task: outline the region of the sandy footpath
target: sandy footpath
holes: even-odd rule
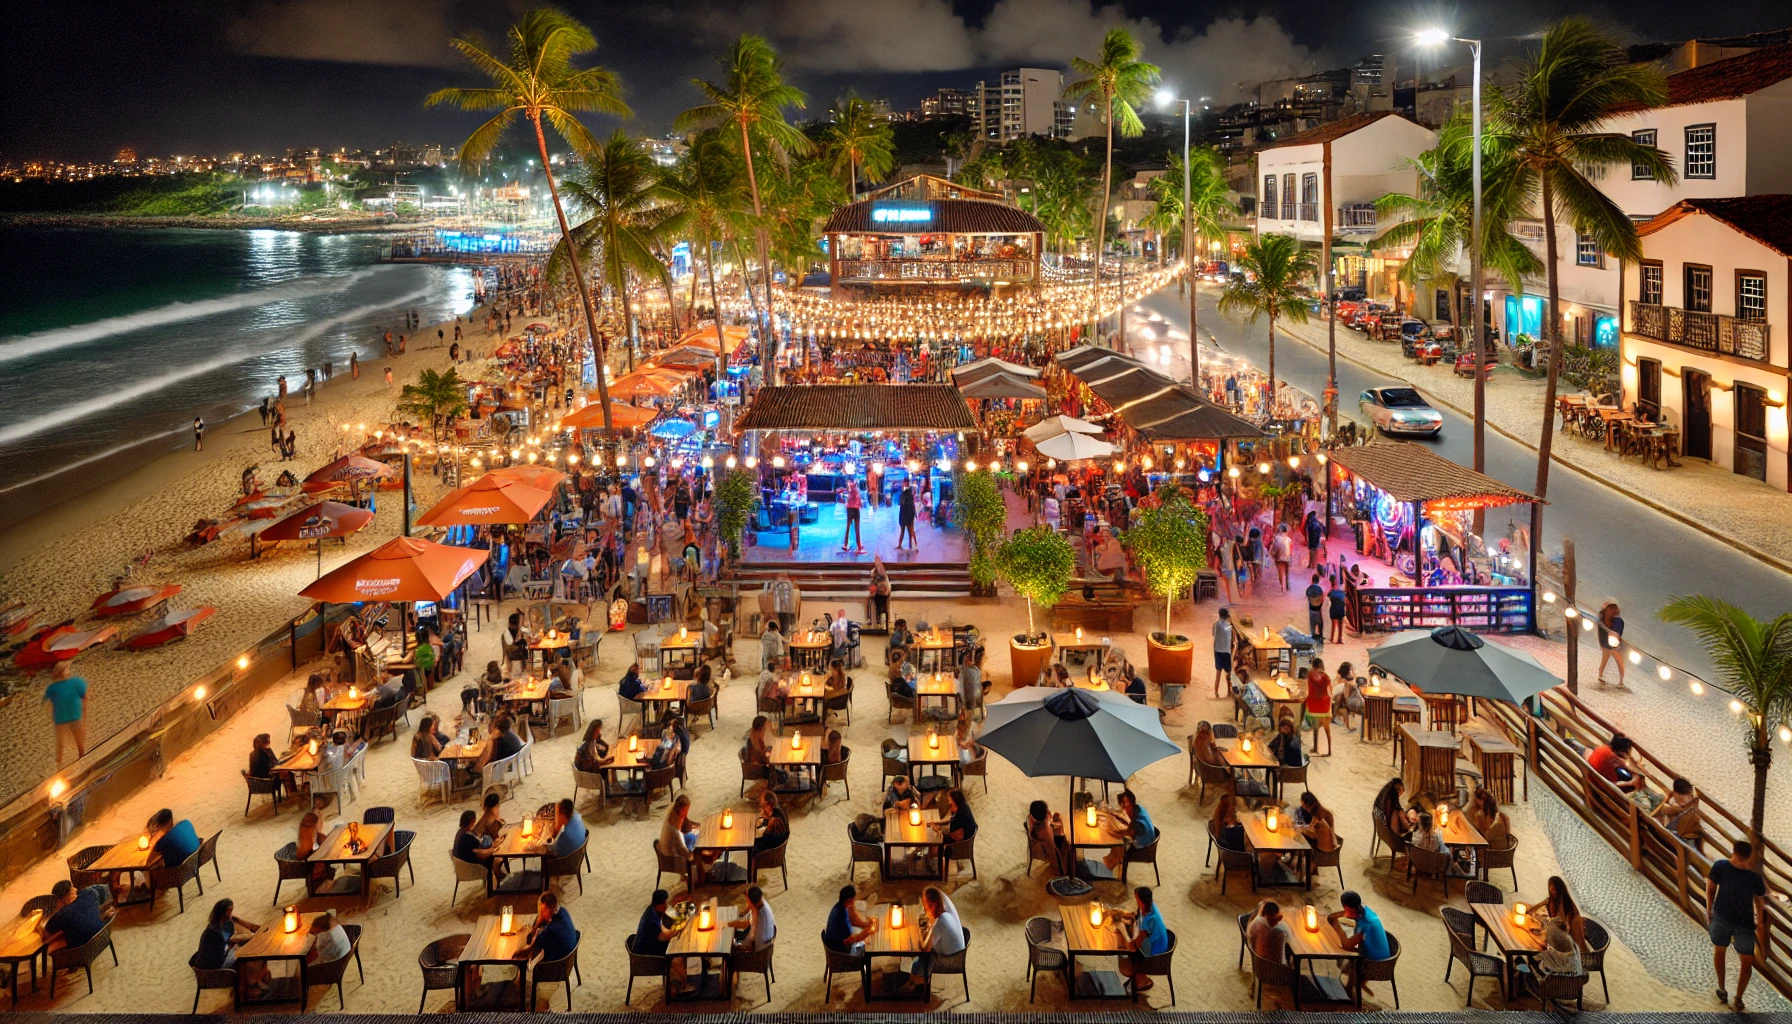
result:
[[[226,539],[192,550],[183,541],[198,517],[219,515],[238,497],[241,470],[259,462],[265,487],[287,467],[301,478],[330,460],[344,442],[343,423],[375,425],[391,421],[398,388],[424,368],[446,368],[449,350],[412,343],[405,355],[386,360],[369,357],[378,339],[364,349],[359,381],[342,364],[309,405],[295,393],[287,401],[288,427],[296,433],[298,452],[292,462],[279,462],[258,415],[253,412],[207,429],[205,451],[180,450],[157,458],[125,476],[9,528],[0,539],[0,593],[43,610],[40,624],[80,617],[133,558],[152,550],[153,558],[134,578],[146,583],[183,585],[174,607],[216,606],[218,613],[185,640],[147,653],[113,650],[84,654],[74,664],[89,681],[88,722],[90,744],[117,732],[202,674],[240,654],[310,604],[296,593],[316,576],[316,555],[307,546],[289,543],[250,561],[247,539]],[[0,804],[48,778],[54,767],[53,737],[41,694],[50,677],[41,673],[0,710]],[[324,550],[325,571],[397,535],[402,528],[396,491],[381,491],[375,521],[345,544],[331,542]],[[425,471],[414,472],[415,501],[425,509],[439,493],[435,476]],[[492,345],[481,324],[463,324],[466,339],[484,356]],[[429,325],[411,335],[419,342],[443,326],[452,339],[453,321]],[[120,622],[121,636],[131,635],[142,616]],[[389,394],[381,372],[391,365],[395,383]]]

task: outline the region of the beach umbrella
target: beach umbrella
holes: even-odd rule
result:
[[[491,470],[487,475],[510,479],[540,490],[550,491],[567,478],[567,474],[547,466],[535,464],[520,464]]]
[[[318,575],[321,576],[322,540],[326,538],[344,538],[364,528],[374,517],[373,511],[334,501],[322,501],[301,508],[253,535],[252,542],[297,540],[306,541],[318,541]]]
[[[300,595],[314,600],[333,603],[373,601],[403,602],[438,601],[450,593],[489,557],[490,550],[443,545],[419,538],[400,536],[338,568],[300,591]]]
[[[1012,363],[995,357],[987,357],[956,367],[952,372],[955,377],[979,373],[986,368],[994,368],[1010,374],[1034,378],[1040,377],[1041,373],[1039,369]]]
[[[1179,753],[1180,748],[1165,735],[1156,709],[1136,703],[1119,692],[1030,686],[1022,688],[988,707],[986,723],[977,743],[1003,756],[1029,777],[1067,776],[1072,780],[1086,778],[1122,783],[1146,766]]]
[[[1447,626],[1429,630],[1407,630],[1398,632],[1370,651],[1370,664],[1427,693],[1451,694],[1520,703],[1559,684],[1560,680],[1531,655],[1485,639],[1459,626]]]
[[[520,524],[530,522],[552,499],[552,486],[538,487],[511,476],[492,472],[469,485],[452,490],[416,520],[417,526],[446,527],[468,525]]]
[[[1111,454],[1116,450],[1114,445],[1084,433],[1064,432],[1036,442],[1036,447],[1041,454],[1066,462],[1104,457]]]
[[[612,428],[618,430],[635,428],[651,422],[660,413],[656,410],[613,401],[610,406]],[[603,429],[603,406],[595,401],[565,415],[559,422],[559,429]]]
[[[1024,430],[1025,436],[1036,443],[1065,432],[1094,435],[1103,433],[1103,428],[1076,417],[1065,415],[1057,415],[1046,419]]]
[[[697,428],[688,420],[681,418],[668,418],[649,428],[649,432],[656,436],[670,438],[680,438],[687,437],[696,432]]]
[[[394,471],[391,466],[359,455],[350,455],[325,465],[305,478],[303,489],[307,492],[321,491],[340,483],[390,476]]]

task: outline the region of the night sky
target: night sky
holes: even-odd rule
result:
[[[1408,47],[1408,27],[1439,22],[1488,38],[1490,59],[1521,45],[1521,37],[1571,9],[1598,18],[1624,42],[1689,39],[1777,28],[1792,21],[1783,0],[1739,0],[1714,7],[1680,0],[1625,0],[1621,3],[1532,0],[1445,4],[1389,0],[1320,3],[1272,0],[1245,5],[1188,0],[1140,0],[1098,9],[1084,0],[682,0],[676,4],[576,2],[561,5],[593,27],[601,41],[595,60],[620,72],[637,115],[629,130],[657,134],[698,97],[688,80],[718,74],[713,58],[740,31],[760,32],[775,41],[816,112],[848,86],[902,108],[942,85],[965,88],[1005,66],[1063,66],[1071,56],[1092,54],[1103,29],[1125,22],[1144,40],[1146,54],[1183,93],[1235,100],[1241,83],[1346,65],[1368,52],[1388,52],[1404,63],[1428,60]],[[457,142],[477,120],[421,106],[424,95],[442,85],[475,83],[444,42],[453,35],[477,31],[493,41],[523,4],[469,0],[163,0],[153,3],[62,0],[9,6],[3,43],[6,114],[0,126],[0,159],[107,158],[124,144],[149,154],[281,151],[290,146],[373,147],[399,140]]]

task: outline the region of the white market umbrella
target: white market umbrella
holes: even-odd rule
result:
[[[1024,430],[1025,436],[1036,443],[1063,433],[1098,434],[1104,433],[1102,427],[1079,418],[1065,415],[1057,415],[1046,419]]]
[[[1037,450],[1043,455],[1066,462],[1106,457],[1116,450],[1114,445],[1083,433],[1065,432],[1047,438],[1036,443]]]
[[[1428,630],[1404,630],[1370,651],[1370,663],[1427,693],[1450,694],[1520,703],[1561,683],[1558,678],[1529,654],[1489,641],[1461,627],[1449,626]]]

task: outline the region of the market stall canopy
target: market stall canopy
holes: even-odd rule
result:
[[[905,384],[846,384],[765,386],[759,389],[747,411],[735,422],[739,430],[836,430],[937,431],[978,429],[959,390],[951,384],[909,383]]]
[[[650,362],[643,364],[645,368],[664,367],[696,372],[714,366],[717,358],[712,348],[708,348],[698,345],[684,345],[656,355]]]
[[[1105,348],[1083,345],[1055,356],[1060,365],[1085,383],[1122,418],[1126,425],[1141,437],[1151,441],[1220,440],[1266,436],[1259,427],[1204,398],[1188,386],[1153,369],[1138,360]]]
[[[1036,447],[1041,454],[1058,460],[1068,462],[1108,456],[1116,450],[1114,445],[1087,434],[1075,432],[1063,432],[1036,443]]]
[[[258,533],[258,540],[265,541],[315,540],[325,538],[345,537],[365,527],[374,517],[373,511],[334,501],[321,501],[297,510]]]
[[[329,603],[350,603],[366,601],[408,602],[441,600],[476,570],[489,556],[490,550],[449,546],[413,537],[398,537],[319,578],[300,592],[300,596]]]
[[[1527,503],[1548,504],[1543,500],[1441,457],[1427,446],[1410,442],[1400,442],[1336,448],[1329,453],[1332,462],[1381,490],[1396,501],[1423,503],[1430,512],[1502,506]]]
[[[1103,427],[1073,416],[1057,415],[1046,419],[1026,429],[1023,435],[1036,443],[1063,433],[1074,433],[1098,435],[1104,432]]]
[[[567,479],[567,474],[547,466],[527,464],[492,469],[487,475],[511,479],[537,489],[550,491],[561,482]]]
[[[1009,362],[995,357],[987,357],[957,367],[953,372],[954,377],[981,372],[986,368],[994,368],[1011,374],[1033,378],[1038,378],[1042,374],[1039,369]]]
[[[669,367],[664,367],[651,371],[637,371],[618,378],[607,387],[611,397],[638,397],[642,396],[669,397],[676,394],[689,380],[688,372]]]
[[[611,402],[610,407],[612,427],[617,430],[634,428],[647,424],[659,415],[657,410],[643,408],[620,402]],[[594,401],[569,413],[559,421],[559,429],[603,429],[603,404]]]
[[[467,525],[521,524],[530,522],[552,498],[552,487],[540,488],[494,472],[485,475],[470,485],[452,490],[416,520],[419,526],[444,527]]]
[[[975,399],[1019,399],[1044,400],[1047,396],[1046,391],[1037,384],[1026,378],[999,371],[985,374],[970,382],[957,380],[957,386],[964,397]]]
[[[713,353],[719,350],[714,322],[702,323],[681,335],[674,347],[697,345],[706,348]],[[733,349],[750,338],[750,327],[726,324],[722,329],[722,335],[728,348]]]
[[[330,463],[313,472],[304,480],[303,489],[308,492],[325,490],[339,483],[389,476],[395,472],[391,466],[359,455],[351,455]]]
[[[1425,693],[1450,694],[1519,703],[1559,684],[1560,680],[1531,655],[1485,639],[1459,626],[1447,626],[1429,630],[1402,630],[1369,651],[1371,663]]]

